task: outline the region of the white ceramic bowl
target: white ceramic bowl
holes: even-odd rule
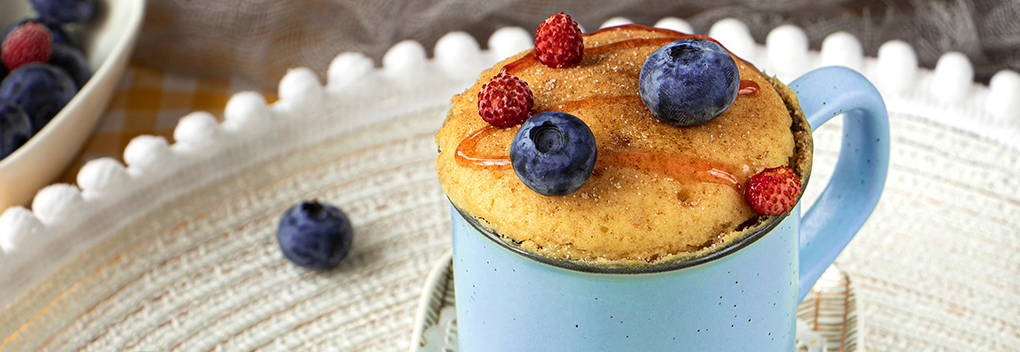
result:
[[[16,151],[0,161],[0,210],[16,205],[24,205],[29,203],[38,190],[49,184],[64,170],[77,154],[93,130],[99,118],[105,110],[125,68],[136,41],[144,16],[145,0],[99,0],[94,17],[81,28],[79,40],[93,75],[72,100],[40,131]],[[28,0],[2,0],[0,4],[0,24],[3,29],[23,18],[36,16]]]

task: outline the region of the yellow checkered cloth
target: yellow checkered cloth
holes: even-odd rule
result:
[[[123,161],[123,151],[132,138],[141,135],[157,135],[166,137],[169,142],[173,143],[173,131],[179,119],[194,111],[208,111],[221,120],[226,103],[232,94],[243,91],[257,91],[263,94],[268,102],[276,101],[276,92],[262,90],[255,85],[241,79],[223,78],[208,78],[163,72],[149,67],[139,62],[132,62],[125,71],[121,80],[104,115],[100,120],[93,134],[86,142],[76,159],[56,182],[75,184],[78,170],[89,160],[104,157],[111,157]]]

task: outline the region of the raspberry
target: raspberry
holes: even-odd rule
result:
[[[14,29],[3,39],[2,46],[0,46],[0,56],[4,65],[11,71],[25,64],[35,62],[40,62],[44,63],[48,61],[52,50],[53,36],[49,29],[42,24],[35,22],[28,22]]]
[[[533,104],[533,97],[527,83],[515,76],[501,72],[484,85],[478,95],[478,103],[479,113],[485,121],[498,128],[504,128],[520,124],[530,117]]]
[[[535,40],[535,51],[538,60],[549,67],[560,68],[576,64],[581,61],[584,47],[582,39],[582,34],[577,24],[570,17],[562,12],[551,16],[541,23],[536,31]]]
[[[751,177],[745,190],[745,198],[756,212],[767,215],[779,215],[787,212],[795,206],[801,191],[802,183],[791,168],[783,166],[773,168],[768,168]]]

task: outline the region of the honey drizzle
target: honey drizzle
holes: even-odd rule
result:
[[[597,104],[601,105],[616,104],[643,103],[639,95],[623,95],[622,96],[610,97],[606,96],[600,97],[593,97],[577,100],[569,101],[565,101],[548,108],[543,109],[536,112],[537,113],[554,111],[559,112],[566,112],[575,111],[585,107],[592,106]]]
[[[760,88],[756,82],[752,80],[741,80],[738,92],[738,95],[758,96]]]
[[[697,35],[692,35],[664,28],[650,27],[637,24],[624,24],[622,25],[603,28],[591,33],[583,34],[584,36],[588,36],[607,32],[623,30],[643,30],[643,31],[673,36],[682,36],[695,37],[704,39],[713,40],[708,37]]]
[[[585,37],[605,32],[623,30],[640,30],[667,35],[669,37],[629,39],[589,48],[584,48],[584,55],[600,55],[614,50],[628,48],[634,48],[646,46],[661,46],[671,42],[684,39],[695,38],[707,40],[714,42],[718,44],[719,42],[707,36],[687,34],[666,29],[649,27],[635,24],[627,24],[623,25],[604,28],[591,33],[583,34]],[[530,67],[539,62],[532,51],[524,56],[514,61],[503,66],[501,72],[508,74],[514,74],[522,70]]]
[[[624,167],[636,169],[649,173],[657,173],[681,182],[702,182],[722,184],[741,192],[741,180],[735,175],[734,168],[719,162],[712,161],[680,155],[640,152],[622,151],[599,155],[596,166],[600,168],[614,167]],[[512,168],[510,158],[506,156],[490,156],[479,153],[476,147],[479,142],[500,129],[490,125],[474,132],[459,145],[455,154],[455,159],[459,166],[480,169],[489,169],[504,170]]]
[[[647,46],[662,46],[677,40],[685,39],[692,36],[686,37],[671,37],[649,38],[631,39],[612,43],[590,48],[586,48],[583,53],[586,55],[602,55],[615,50],[635,48]]]
[[[681,182],[718,183],[728,186],[739,192],[741,191],[741,182],[729,166],[722,163],[686,156],[644,152],[614,152],[604,156],[599,156],[598,163],[607,166],[614,166],[631,168],[650,173],[657,173]]]
[[[643,152],[623,152],[601,153],[597,161],[597,167],[604,168],[612,166],[632,168],[651,173],[656,173],[683,182],[702,182],[722,184],[730,187],[740,193],[742,180],[736,176],[731,166],[718,162],[678,155]],[[478,143],[499,129],[490,124],[475,131],[458,145],[455,154],[456,163],[463,167],[503,170],[512,168],[509,156],[482,155],[477,148]],[[627,24],[598,30],[585,36],[604,32],[628,29],[638,29],[668,35],[670,37],[630,39],[585,49],[585,55],[601,55],[614,50],[656,45],[660,46],[678,40],[690,38],[698,38],[718,42],[706,36],[684,34],[666,29],[654,28],[633,24]],[[596,97],[572,101],[566,101],[537,112],[556,111],[565,112],[582,108],[596,103],[609,104],[625,104],[642,101],[639,95],[625,95],[616,97]],[[536,64],[535,52],[531,51],[524,56],[503,66],[502,73],[513,74]],[[741,80],[738,95],[758,96],[760,89],[756,82],[749,80]]]
[[[455,159],[458,164],[463,167],[488,168],[502,170],[513,168],[509,156],[492,156],[480,155],[476,148],[479,141],[485,138],[498,129],[497,127],[490,125],[486,126],[474,132],[460,143],[457,148],[455,154]]]

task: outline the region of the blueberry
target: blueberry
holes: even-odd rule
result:
[[[6,101],[0,101],[0,159],[5,158],[26,142],[32,136],[31,124],[27,115],[21,108],[12,102]]]
[[[70,23],[83,22],[89,18],[94,11],[96,4],[96,0],[30,0],[34,8],[41,18],[48,22],[63,23]]]
[[[533,191],[548,196],[564,196],[575,192],[585,184],[593,172],[597,155],[597,148],[594,135],[588,126],[580,119],[570,114],[559,112],[545,112],[534,115],[524,122],[513,139],[510,148],[511,163],[520,180]]]
[[[9,100],[20,106],[29,117],[32,123],[32,132],[36,133],[71,100],[77,91],[74,81],[63,69],[49,64],[32,63],[20,67],[11,72],[0,84],[0,100]]]
[[[74,47],[78,47],[69,35],[58,25],[44,23],[50,30],[53,37],[54,44],[59,44],[66,45]]]
[[[692,38],[675,41],[660,48],[651,54],[643,65],[639,80],[639,86],[641,98],[652,114],[662,121],[671,125],[685,127],[701,125],[710,121],[723,113],[732,105],[739,91],[739,73],[735,61],[723,47],[712,41]]]
[[[29,22],[35,22],[44,24],[50,31],[53,38],[54,44],[61,44],[75,46],[71,38],[63,29],[59,23],[48,23],[40,19],[27,18],[22,20],[7,28],[0,40],[5,37],[16,27]]]
[[[71,46],[59,44],[54,44],[52,50],[49,63],[64,69],[73,79],[76,85],[79,90],[91,77],[91,73],[86,59],[83,53],[78,49]]]
[[[277,239],[284,256],[296,265],[313,269],[329,269],[337,266],[345,258],[349,251],[352,243],[353,231],[351,224],[346,214],[337,207],[312,200],[303,202],[289,208],[280,220],[277,232]]]

